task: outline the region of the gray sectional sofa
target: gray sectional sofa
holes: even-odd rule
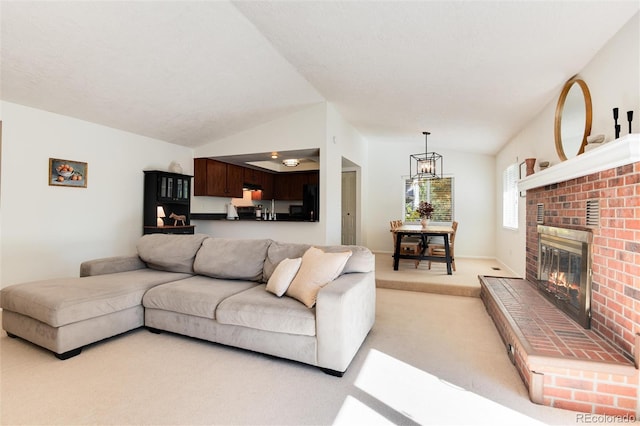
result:
[[[84,346],[142,326],[156,332],[167,331],[289,359],[316,366],[331,374],[342,376],[374,324],[375,302],[374,255],[366,248],[358,246],[327,246],[313,252],[321,256],[336,256],[337,264],[310,270],[310,261],[304,261],[311,252],[309,245],[277,242],[269,239],[253,240],[215,238],[200,234],[192,235],[153,234],[144,236],[138,242],[136,255],[92,260],[81,264],[80,277],[39,281],[9,286],[1,290],[2,325],[9,336],[22,338],[52,351],[62,360],[79,354]],[[280,297],[271,292],[272,282],[283,277],[276,272],[283,259],[298,259],[299,269],[290,287],[303,288],[304,298],[292,291]],[[318,282],[313,282],[315,272],[322,272]],[[315,262],[322,261],[324,257],[316,257]]]

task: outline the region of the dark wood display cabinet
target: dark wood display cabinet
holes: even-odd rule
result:
[[[143,234],[161,233],[174,234],[193,234],[195,226],[190,225],[190,193],[192,176],[160,171],[144,171],[145,175],[144,183]],[[171,218],[172,214],[178,218]],[[160,217],[163,213],[165,217]]]

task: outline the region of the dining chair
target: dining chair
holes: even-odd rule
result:
[[[422,250],[422,243],[420,239],[416,237],[404,237],[401,242],[401,246],[400,247],[401,253],[416,255],[420,254]],[[392,234],[393,240],[393,250],[395,254],[395,251],[397,236],[396,229],[403,225],[403,222],[400,220],[394,220],[390,222],[390,230]],[[415,261],[415,268],[417,268],[420,262],[419,259]]]
[[[449,245],[450,253],[452,260],[452,267],[453,271],[456,271],[455,256],[455,249],[454,251],[456,233],[457,233],[458,224],[457,220],[452,223],[453,232],[449,238]],[[444,257],[446,256],[444,244],[428,244],[428,256]],[[428,264],[428,269],[431,269],[431,260]]]

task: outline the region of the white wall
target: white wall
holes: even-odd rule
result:
[[[634,110],[633,133],[640,132],[640,58],[640,14],[636,14],[594,57],[577,75],[587,83],[591,94],[593,110],[592,134],[605,134],[608,141],[615,137],[612,109],[618,107],[620,111],[621,136],[628,134],[628,125],[626,119],[626,111]],[[561,86],[556,97],[517,135],[496,155],[496,194],[502,194],[502,171],[511,163],[520,162],[529,157],[537,158],[537,163],[545,160],[550,161],[551,165],[561,162],[555,150],[554,127],[554,119],[557,100],[560,94]],[[520,197],[519,212],[519,221],[521,225],[517,231],[506,230],[502,228],[502,200],[499,196],[496,201],[496,213],[495,232],[498,243],[496,257],[515,272],[524,275],[525,271],[525,199]]]
[[[1,102],[3,120],[0,236],[0,287],[24,281],[67,276],[78,276],[80,262],[93,258],[134,253],[136,241],[142,234],[143,169],[166,170],[172,160],[180,161],[185,173],[192,173],[192,150],[187,148],[67,117],[6,102]],[[48,186],[48,162],[50,157],[88,162],[87,189]]]
[[[320,149],[320,221],[316,223],[303,223],[281,222],[277,223],[194,220],[197,232],[221,237],[240,238],[271,238],[281,241],[317,244],[339,244],[341,237],[341,160],[343,156],[362,167],[366,162],[366,146],[363,139],[339,114],[332,105],[323,102],[306,108],[294,113],[228,137],[214,141],[195,149],[195,157],[209,157],[316,148]],[[199,196],[192,199],[192,211],[202,213],[223,213],[230,198]]]
[[[494,157],[487,155],[465,153],[437,148],[433,149],[444,156],[443,167],[445,176],[454,176],[454,219],[460,223],[456,240],[456,255],[460,257],[470,257],[491,258],[495,256],[494,224],[495,210],[495,181],[494,174],[495,166]],[[365,207],[365,225],[367,246],[374,251],[392,251],[392,238],[389,231],[389,220],[403,219],[404,195],[404,181],[409,175],[409,155],[424,152],[424,142],[411,144],[371,143],[369,151],[369,176],[366,184],[369,188]]]
[[[327,232],[327,239],[332,245],[341,243],[342,211],[341,174],[344,169],[343,164],[343,159],[347,159],[350,164],[348,170],[356,172],[356,244],[365,244],[363,237],[364,233],[363,226],[363,205],[368,193],[368,185],[362,183],[368,180],[368,145],[364,138],[355,129],[352,125],[345,121],[333,105],[328,104],[327,115],[327,140],[326,144],[329,160],[327,171],[328,178],[327,183],[330,195],[328,200],[329,216],[329,222]]]

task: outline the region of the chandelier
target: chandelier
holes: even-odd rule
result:
[[[443,164],[443,156],[435,152],[428,152],[427,140],[429,132],[422,132],[425,136],[425,152],[423,153],[410,155],[410,179],[416,179],[420,180],[427,179],[438,179],[442,178]]]

